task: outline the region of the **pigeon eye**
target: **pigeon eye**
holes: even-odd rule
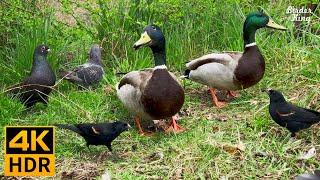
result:
[[[153,28],[151,29],[156,30],[156,27],[154,26],[151,27]]]
[[[43,47],[42,45],[41,50],[44,51],[45,49],[44,45]]]

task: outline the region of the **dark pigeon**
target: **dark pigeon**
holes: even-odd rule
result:
[[[296,133],[297,132],[303,129],[309,128],[312,125],[316,123],[320,122],[320,112],[295,106],[290,103],[286,101],[282,94],[278,91],[269,89],[270,90],[265,90],[263,91],[267,92],[270,98],[269,112],[272,118],[275,122],[281,126],[286,128],[291,132],[291,136],[294,137]]]
[[[320,170],[315,170],[314,174],[309,174],[305,173],[307,174],[302,174],[296,177],[295,180],[320,180]]]
[[[79,66],[74,69],[70,71],[62,71],[60,74],[61,78],[63,78],[69,81],[78,85],[86,87],[94,85],[98,83],[102,80],[104,72],[102,65],[101,58],[101,49],[99,45],[96,44],[91,47],[91,49],[88,62]]]
[[[70,130],[78,134],[84,138],[86,142],[88,147],[90,146],[88,145],[105,145],[111,151],[112,151],[111,142],[116,138],[124,131],[128,130],[131,126],[127,123],[126,123],[119,121],[115,121],[117,122],[107,123],[109,122],[94,124],[90,123],[86,124],[78,124],[72,125],[58,124],[56,125],[57,127]]]
[[[28,108],[34,106],[37,102],[41,102],[47,105],[48,101],[48,97],[52,89],[55,84],[56,78],[55,74],[47,60],[47,53],[51,50],[45,45],[40,45],[35,48],[34,54],[34,58],[32,67],[30,75],[23,80],[23,82],[11,88],[12,89],[10,92],[17,95],[22,103]]]

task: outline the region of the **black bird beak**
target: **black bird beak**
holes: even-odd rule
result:
[[[127,127],[128,127],[127,130],[131,129],[131,126],[128,122]]]
[[[267,89],[262,89],[261,92],[265,92],[265,93],[269,94],[269,91],[270,89],[265,88]]]

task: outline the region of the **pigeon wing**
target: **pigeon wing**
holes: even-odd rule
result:
[[[82,67],[77,69],[76,72],[76,76],[80,79],[81,79],[84,85],[91,85],[97,83],[102,79],[104,72],[102,67],[98,65],[91,64],[91,65],[86,66],[82,66]]]

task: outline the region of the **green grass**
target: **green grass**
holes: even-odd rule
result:
[[[187,81],[182,82],[185,87],[186,100],[181,112],[181,124],[189,130],[181,134],[171,134],[157,133],[151,137],[141,137],[134,128],[120,136],[113,144],[114,154],[108,153],[106,147],[93,147],[89,150],[80,136],[58,129],[56,135],[57,178],[61,177],[63,172],[75,172],[75,176],[99,177],[106,169],[114,179],[168,179],[176,177],[186,179],[214,179],[225,177],[236,179],[255,179],[259,178],[290,179],[300,173],[313,170],[320,167],[320,157],[319,153],[313,158],[303,161],[298,160],[299,156],[313,147],[320,151],[319,126],[300,132],[300,139],[292,140],[287,130],[281,128],[270,119],[267,109],[268,101],[267,95],[260,92],[262,88],[269,87],[281,90],[290,101],[298,105],[319,110],[320,78],[319,66],[320,62],[320,36],[310,33],[308,28],[303,29],[303,36],[299,38],[295,37],[293,24],[285,13],[286,8],[291,2],[283,0],[276,3],[249,1],[225,4],[222,0],[215,3],[208,1],[193,4],[177,0],[159,0],[150,5],[143,1],[137,4],[125,2],[118,4],[113,1],[101,2],[92,7],[82,4],[78,6],[90,9],[93,24],[86,27],[79,26],[70,27],[58,22],[54,17],[55,10],[49,8],[47,16],[35,20],[35,26],[26,30],[23,23],[17,30],[12,24],[10,43],[0,50],[0,69],[3,74],[0,79],[0,90],[4,92],[7,87],[20,81],[29,72],[34,47],[39,43],[47,42],[53,51],[48,58],[56,72],[62,68],[72,67],[85,62],[91,43],[103,41],[103,58],[106,74],[102,83],[97,89],[79,91],[75,86],[63,81],[51,95],[48,107],[38,104],[32,111],[27,113],[19,102],[8,97],[4,93],[0,94],[0,127],[8,125],[48,125],[59,123],[98,122],[117,120],[132,122],[132,116],[123,106],[116,96],[114,86],[121,77],[114,74],[118,72],[125,72],[153,66],[151,51],[146,48],[135,52],[131,47],[138,38],[143,26],[152,21],[162,26],[167,42],[167,54],[169,69],[179,76],[184,70],[184,62],[210,52],[219,51],[242,51],[243,43],[241,38],[242,24],[247,13],[261,7],[278,23],[288,27],[288,31],[282,32],[266,29],[258,30],[256,39],[266,61],[266,72],[262,81],[253,87],[239,92],[241,96],[222,109],[213,108],[206,87]],[[242,143],[246,147],[233,153],[225,150]],[[153,153],[162,153],[164,158],[156,159],[149,158]],[[219,121],[219,117],[224,117],[227,121]],[[4,157],[0,156],[0,168]],[[172,2],[167,6],[162,2]],[[3,135],[0,140],[3,145]]]

